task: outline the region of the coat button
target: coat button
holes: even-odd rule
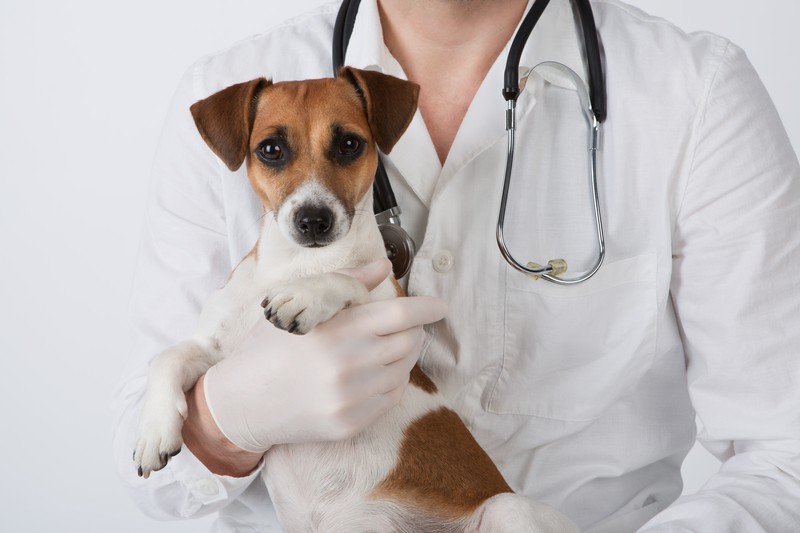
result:
[[[452,268],[454,260],[452,254],[448,251],[441,251],[434,256],[432,260],[433,267],[436,272],[443,273],[449,272]]]
[[[196,486],[200,493],[209,496],[213,496],[219,493],[219,489],[215,481],[211,479],[201,479],[196,482]]]

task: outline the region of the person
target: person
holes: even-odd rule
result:
[[[427,325],[402,321],[404,301],[382,302],[376,310],[387,330],[406,339],[395,358],[417,360],[446,396],[515,491],[558,508],[588,532],[789,532],[800,528],[800,328],[793,327],[800,313],[800,231],[800,166],[772,102],[740,47],[707,32],[690,34],[615,0],[592,2],[605,56],[609,112],[602,142],[600,184],[607,248],[605,263],[591,280],[569,288],[529,278],[508,266],[496,249],[495,230],[506,151],[501,90],[506,48],[529,3],[525,0],[364,0],[360,6],[345,63],[358,68],[374,69],[420,83],[419,112],[385,162],[408,230],[420,248],[406,283],[409,294],[442,298],[450,309],[443,320]],[[256,241],[262,212],[242,170],[231,173],[208,150],[192,124],[189,105],[227,86],[261,76],[279,80],[330,77],[333,22],[340,3],[333,2],[194,64],[177,89],[157,155],[132,303],[135,342],[130,366],[118,394],[114,445],[119,471],[144,513],[160,518],[193,517],[219,512],[213,531],[279,531],[258,467],[262,455],[239,449],[226,439],[210,414],[204,379],[189,393],[184,450],[147,481],[138,478],[130,461],[149,359],[165,347],[190,335],[202,304]],[[586,180],[587,163],[574,90],[558,76],[531,75],[519,100],[515,176],[505,232],[522,257],[572,257],[571,271],[591,263],[596,252]],[[283,387],[249,387],[231,400],[244,407],[308,409],[296,416],[331,429],[347,423],[346,433],[363,428],[390,405],[352,396],[353,412],[323,415],[328,398],[340,393],[319,377],[292,374],[303,355],[264,320],[241,349],[219,365],[246,365],[255,382],[264,377],[263,359],[283,358],[283,373],[270,376]],[[552,0],[526,46],[520,66],[529,69],[544,60],[560,61],[584,76],[581,44],[568,0]],[[698,493],[681,497],[681,463],[697,438],[724,463]],[[368,284],[377,284],[388,271],[374,264],[354,274]],[[334,319],[344,337],[363,317],[344,311]],[[300,408],[292,400],[318,392]],[[317,342],[334,353],[338,343]]]

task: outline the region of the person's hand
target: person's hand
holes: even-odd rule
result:
[[[446,312],[446,304],[438,298],[419,296],[372,302],[345,309],[326,322],[319,324],[304,336],[297,336],[278,329],[261,319],[251,330],[237,351],[210,369],[204,378],[205,400],[217,426],[230,441],[245,451],[263,453],[274,444],[340,440],[354,436],[399,402],[408,383],[410,372],[419,357],[424,336],[422,326],[442,319]],[[348,272],[371,290],[388,276],[386,262],[382,261]]]

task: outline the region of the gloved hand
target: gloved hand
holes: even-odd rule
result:
[[[318,325],[305,335],[297,336],[278,329],[265,320],[259,320],[237,351],[210,369],[205,376],[205,398],[216,424],[229,440],[244,450],[262,453],[275,444],[340,440],[354,436],[399,402],[409,380],[409,374],[420,354],[424,336],[422,326],[442,319],[446,312],[446,304],[438,298],[419,296],[372,302],[342,310],[331,319]],[[346,273],[358,278],[370,291],[388,277],[387,261],[380,261]]]

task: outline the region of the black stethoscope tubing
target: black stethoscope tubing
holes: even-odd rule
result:
[[[334,28],[332,55],[332,66],[335,75],[344,65],[344,58],[354,26],[360,0],[344,0],[338,13]],[[382,160],[379,158],[378,166],[373,187],[373,198],[374,212],[378,214],[398,207],[397,202]]]
[[[392,250],[399,255],[391,258],[397,279],[408,273],[415,249],[413,241],[399,225],[399,209],[383,163],[379,157],[373,189],[374,212],[380,220],[382,233],[386,242],[387,253],[392,257]],[[593,14],[589,0],[572,0],[578,10],[588,73],[589,98],[591,103],[591,110],[598,124],[604,122],[607,116],[607,95],[600,43]],[[520,25],[509,49],[504,75],[504,87],[502,93],[506,101],[516,101],[520,93],[519,84],[519,65],[523,50],[533,30],[551,0],[536,0]],[[334,75],[343,67],[345,55],[354,26],[360,0],[343,0],[335,21],[332,48],[332,63]],[[392,231],[384,232],[386,225]],[[601,259],[602,263],[602,245],[601,241]]]
[[[578,11],[581,23],[582,35],[587,63],[590,99],[595,116],[600,123],[604,122],[607,115],[607,102],[604,72],[602,62],[602,56],[595,21],[589,0],[574,0]],[[551,0],[537,0],[531,8],[521,24],[514,38],[508,54],[504,75],[504,82],[503,95],[506,100],[516,100],[520,92],[519,87],[519,65],[522,53],[530,35]]]

